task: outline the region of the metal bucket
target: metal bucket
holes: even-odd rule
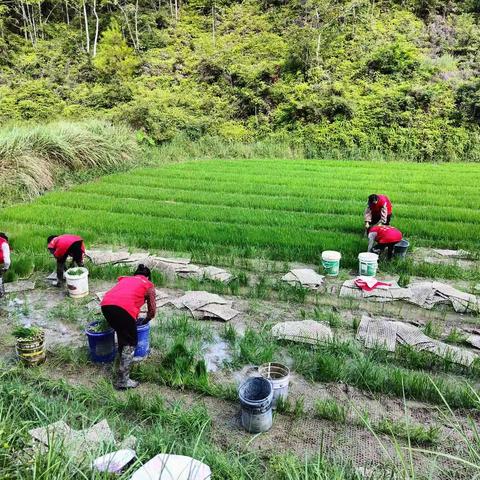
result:
[[[271,382],[263,377],[254,377],[246,380],[239,388],[239,397],[242,409],[241,418],[242,425],[249,433],[258,433],[268,431],[272,425],[272,411],[273,389]]]
[[[394,256],[398,258],[405,258],[409,247],[409,243],[407,240],[403,239],[401,241],[394,245]]]
[[[268,379],[271,383],[273,388],[273,397],[272,408],[275,409],[277,400],[281,397],[286,400],[288,396],[289,379],[290,371],[288,367],[280,363],[271,362],[261,365],[258,369],[259,374],[264,378]]]

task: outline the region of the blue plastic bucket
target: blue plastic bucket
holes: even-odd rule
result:
[[[137,333],[138,341],[136,349],[133,356],[142,358],[148,356],[150,349],[150,323],[145,323],[147,324],[137,326]]]
[[[91,360],[96,363],[109,363],[113,361],[116,355],[115,340],[115,334],[113,329],[103,332],[93,332],[88,329],[98,324],[98,322],[92,322],[88,327],[85,332],[87,336],[89,347]]]

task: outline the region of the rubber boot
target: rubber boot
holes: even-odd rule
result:
[[[130,373],[134,355],[135,347],[131,346],[125,346],[121,349],[120,356],[120,360],[118,372],[117,380],[115,384],[115,388],[121,390],[132,388],[136,388],[138,386],[138,382],[130,379]]]

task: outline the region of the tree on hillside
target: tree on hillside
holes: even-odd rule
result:
[[[139,66],[140,62],[133,49],[129,47],[121,32],[120,28],[116,20],[112,20],[110,26],[106,31],[102,33],[101,39],[98,48],[98,53],[92,61],[97,70],[107,77],[117,77],[124,79],[131,77]]]

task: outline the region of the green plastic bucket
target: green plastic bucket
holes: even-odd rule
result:
[[[334,251],[323,251],[322,254],[322,264],[324,269],[325,275],[330,276],[337,276],[339,272],[340,262],[341,256],[340,252]]]
[[[364,276],[375,276],[377,272],[378,262],[378,255],[373,253],[367,252],[358,254],[359,266],[359,275]]]

